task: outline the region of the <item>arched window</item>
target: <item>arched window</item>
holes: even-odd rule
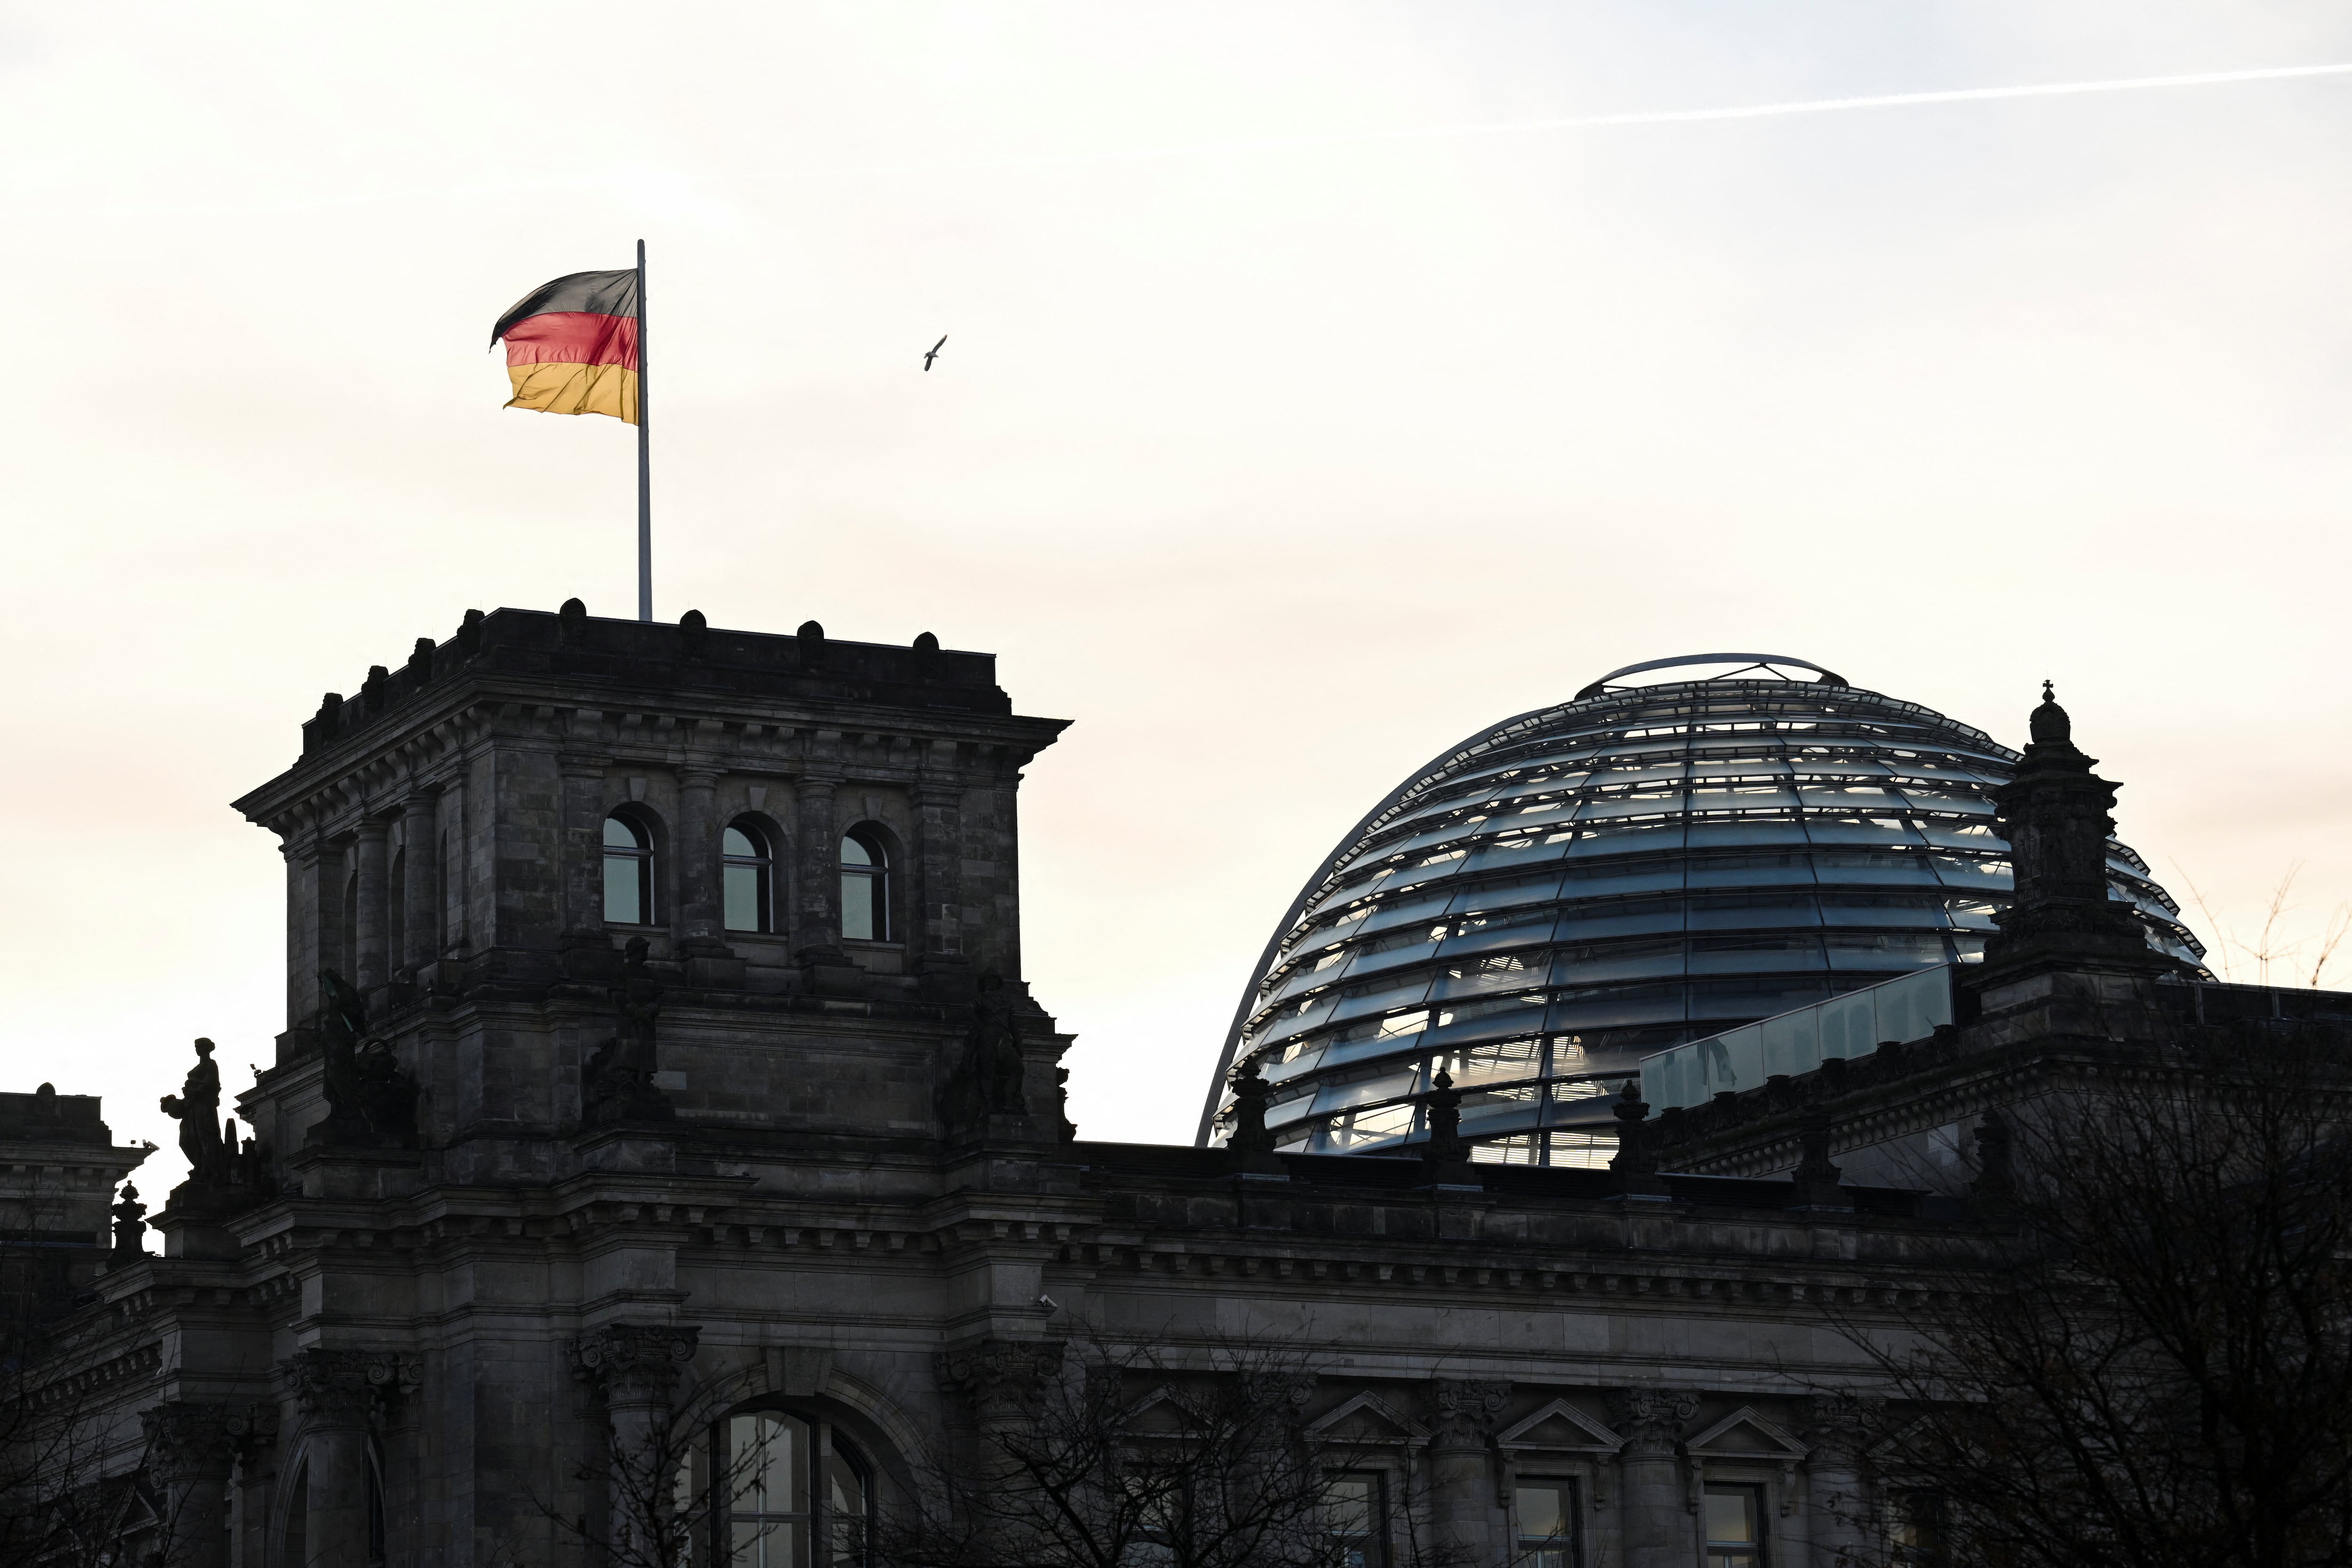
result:
[[[845,939],[885,941],[892,939],[889,929],[888,868],[887,853],[877,836],[860,829],[845,835],[840,844],[841,877],[842,935]]]
[[[648,925],[654,924],[654,858],[651,834],[645,825],[629,813],[614,812],[604,821],[603,858],[604,918],[609,924]]]
[[[685,1500],[702,1500],[708,1508],[706,1561],[730,1568],[866,1568],[873,1497],[869,1469],[860,1453],[828,1423],[782,1411],[760,1411],[732,1416],[713,1425],[691,1460]]]
[[[740,819],[726,829],[722,836],[722,900],[725,929],[737,932],[767,933],[773,930],[773,856],[765,831],[750,819]]]

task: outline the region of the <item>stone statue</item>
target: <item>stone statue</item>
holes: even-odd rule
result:
[[[935,1102],[942,1120],[952,1129],[978,1130],[992,1113],[1027,1114],[1026,1068],[1016,1010],[1018,996],[996,972],[988,970],[978,978],[970,1020],[961,1044],[952,1052],[950,1068],[940,1086]],[[1066,1117],[1056,1117],[1066,1127]]]
[[[383,1040],[368,1034],[365,998],[332,968],[324,968],[320,975],[324,1001],[320,1015],[323,1094],[329,1105],[329,1117],[311,1130],[310,1141],[316,1145],[356,1145],[393,1146],[412,1145],[415,1139],[417,1087],[414,1079],[400,1069],[395,1054]]]
[[[663,1000],[661,983],[649,967],[649,943],[638,936],[625,945],[622,977],[610,991],[615,1016],[615,1034],[593,1051],[583,1071],[583,1120],[590,1125],[625,1122],[674,1120],[675,1108],[653,1082],[657,1068],[656,1025]]]
[[[187,1074],[180,1095],[164,1095],[160,1102],[161,1110],[180,1122],[178,1144],[190,1166],[190,1181],[208,1185],[219,1185],[228,1178],[228,1151],[222,1142],[221,1126],[216,1118],[221,1092],[218,1068],[212,1059],[214,1041],[200,1037],[193,1044],[199,1060]]]
[[[1022,1052],[1017,1019],[1002,977],[991,970],[979,978],[972,1024],[967,1034],[966,1059],[982,1085],[985,1108],[991,1113],[1026,1113],[1025,1077],[1026,1064]]]
[[[113,1254],[119,1260],[144,1253],[143,1236],[147,1228],[143,1217],[147,1207],[138,1200],[136,1185],[126,1184],[121,1190],[121,1199],[110,1208],[113,1216]]]
[[[320,979],[324,1000],[320,1013],[319,1027],[323,1071],[322,1091],[330,1107],[330,1123],[352,1124],[359,1121],[360,1087],[355,1054],[367,1025],[367,1007],[362,995],[331,967],[320,971]]]

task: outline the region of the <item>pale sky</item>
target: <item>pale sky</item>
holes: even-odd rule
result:
[[[103,1093],[118,1136],[155,1139],[154,1194],[180,1174],[156,1102],[210,1034],[234,1094],[283,1024],[280,860],[226,802],[285,767],[317,702],[481,606],[633,611],[633,432],[613,421],[509,413],[490,321],[548,277],[651,255],[658,618],[782,632],[814,616],[836,637],[993,650],[1018,710],[1076,722],[1028,771],[1024,825],[1029,980],[1072,1031],[1073,1113],[1086,1136],[1185,1141],[1255,954],[1317,858],[1409,769],[1470,732],[1636,660],[1727,647],[1801,655],[2017,743],[2045,674],[2123,791],[2119,830],[2184,900],[2189,880],[2250,943],[2272,887],[2301,865],[2284,935],[2306,945],[2352,893],[2347,517],[2352,493],[2352,75],[1454,137],[1454,127],[2352,62],[2352,11],[2323,3],[1278,4],[252,5],[0,5],[0,176],[13,349],[0,391],[8,848],[0,1088]]]

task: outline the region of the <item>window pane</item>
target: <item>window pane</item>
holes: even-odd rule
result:
[[[604,826],[604,842],[607,847],[635,849],[647,848],[643,834],[622,817],[607,817]]]
[[[801,1479],[805,1465],[806,1427],[795,1417],[761,1414],[732,1417],[730,1423],[729,1443],[732,1470],[730,1479],[737,1512],[796,1513],[806,1511]]]
[[[856,1568],[864,1562],[866,1497],[864,1479],[851,1460],[838,1451],[827,1453],[824,1462],[824,1478],[830,1537],[831,1562],[826,1568]]]
[[[1332,1479],[1327,1490],[1325,1503],[1329,1526],[1334,1532],[1345,1535],[1360,1535],[1369,1532],[1372,1518],[1372,1478],[1360,1476],[1344,1476]]]
[[[758,1521],[737,1520],[730,1524],[730,1568],[808,1568],[804,1552],[807,1537],[805,1524],[793,1521]]]
[[[739,827],[730,826],[722,835],[722,852],[725,856],[746,858],[759,858],[762,852],[750,835]]]
[[[845,866],[869,866],[876,863],[876,860],[865,843],[856,835],[844,837],[840,849],[841,863]]]
[[[764,876],[761,866],[730,864],[724,866],[722,876],[725,927],[730,931],[758,932],[766,929],[763,891]]]
[[[1531,1544],[1554,1540],[1564,1540],[1567,1534],[1569,1513],[1565,1483],[1555,1481],[1527,1481],[1517,1487],[1516,1500],[1519,1533],[1523,1542]]]
[[[844,873],[842,880],[842,935],[845,939],[877,940],[877,881],[869,873],[852,871]]]
[[[604,920],[623,924],[642,924],[644,906],[644,862],[638,856],[608,854],[604,859]]]
[[[1385,1559],[1381,1548],[1382,1503],[1381,1478],[1375,1474],[1355,1473],[1332,1477],[1327,1483],[1324,1499],[1326,1526],[1335,1539],[1340,1568],[1380,1568]]]
[[[1758,1495],[1753,1488],[1707,1488],[1705,1498],[1706,1535],[1709,1544],[1725,1543],[1752,1544],[1758,1542]]]

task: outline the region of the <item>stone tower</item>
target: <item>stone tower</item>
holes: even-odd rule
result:
[[[236,804],[280,840],[288,872],[288,1028],[238,1109],[254,1139],[191,1155],[199,1169],[156,1218],[166,1254],[101,1277],[109,1301],[183,1302],[138,1328],[174,1339],[142,1422],[172,1437],[159,1517],[181,1518],[189,1563],[471,1563],[561,1545],[548,1521],[620,1506],[581,1479],[609,1441],[649,1441],[690,1361],[739,1394],[818,1393],[828,1352],[802,1353],[779,1325],[814,1302],[795,1256],[872,1248],[891,1264],[822,1311],[924,1323],[919,1355],[962,1337],[1035,1334],[1036,1268],[964,1267],[871,1217],[1039,1189],[1038,1169],[1066,1145],[1054,1065],[1065,1043],[1021,981],[1015,798],[1022,769],[1065,726],[1013,715],[987,654],[829,641],[814,622],[791,637],[590,618],[576,600],[558,612],[469,612],[456,635],[322,703],[294,764]]]
[[[564,1169],[558,1145],[600,1122],[592,1060],[615,1031],[613,992],[629,979],[659,994],[658,1057],[638,1062],[640,1111],[750,1119],[776,1133],[884,1138],[929,1128],[941,1031],[960,1040],[980,984],[992,975],[1021,994],[1015,795],[1022,768],[1065,727],[1013,716],[988,654],[831,642],[814,622],[789,637],[711,630],[692,612],[677,626],[593,619],[573,600],[560,613],[472,612],[448,643],[420,640],[404,667],[373,669],[354,699],[331,694],[304,729],[301,758],[236,807],[279,837],[288,868],[288,1029],[249,1112],[281,1156],[307,1145],[415,1142],[399,1112],[345,1109],[329,1129],[333,1057],[380,1038],[419,1090],[415,1124],[452,1180],[498,1180]],[[845,934],[843,845],[865,857],[851,891],[872,904]]]

